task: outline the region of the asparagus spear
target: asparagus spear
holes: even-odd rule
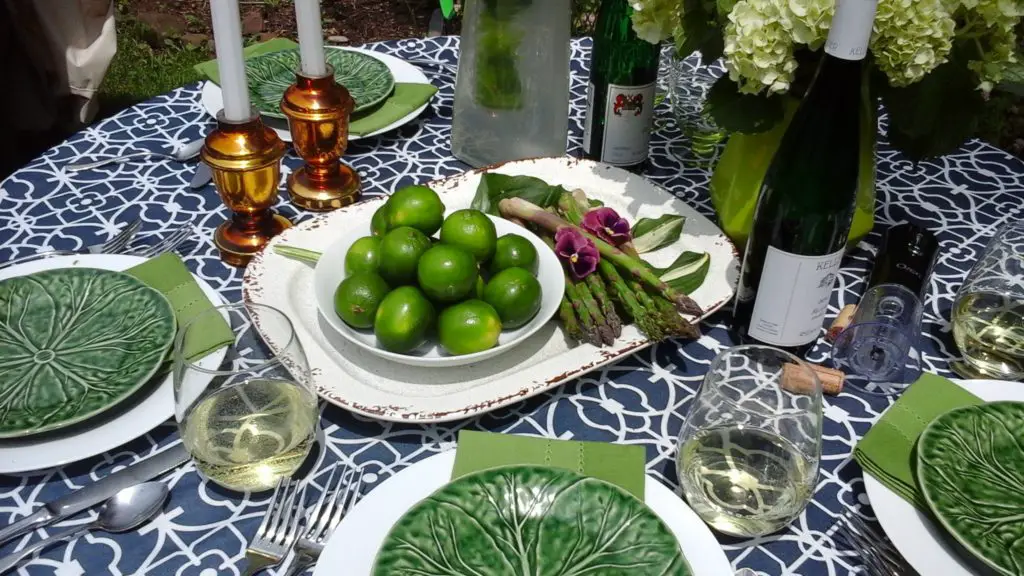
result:
[[[572,303],[564,292],[559,307],[559,315],[568,336],[573,340],[579,342],[584,340],[584,335],[577,318]]]
[[[504,217],[512,217],[531,222],[552,232],[557,232],[560,228],[571,227],[592,241],[603,258],[610,260],[646,285],[663,294],[673,303],[680,312],[697,316],[702,314],[700,307],[685,294],[673,288],[662,281],[641,261],[627,254],[598,238],[531,203],[520,198],[507,198],[499,202],[499,210]],[[570,195],[563,197],[572,208],[578,208]]]
[[[653,295],[652,298],[661,318],[672,327],[668,330],[670,334],[677,337],[694,339],[700,337],[700,332],[699,328],[679,315],[672,303],[660,295]]]
[[[597,330],[602,342],[608,345],[613,345],[615,337],[614,330],[608,323],[601,309],[595,299],[586,281],[569,280],[573,282],[583,304],[594,321]]]
[[[604,282],[600,274],[589,274],[586,279],[592,293],[596,299],[606,320],[607,325],[611,328],[616,338],[621,336],[621,321],[609,296]]]
[[[585,305],[572,280],[568,273],[562,269],[565,276],[565,291],[560,308],[560,315],[568,333],[578,341],[586,341],[597,346],[602,346],[602,339],[593,318]],[[549,235],[541,235],[542,239],[551,249],[555,250],[554,239]],[[571,310],[572,321],[566,320],[570,315],[565,309],[567,303]]]
[[[592,209],[592,207],[586,194],[582,189],[576,189],[571,192],[572,197],[576,204],[580,215],[580,220],[572,218],[566,218],[573,224],[580,225],[582,215]],[[639,254],[631,241],[619,245],[619,249],[631,256],[635,258],[639,258]]]
[[[619,273],[615,266],[605,260],[601,260],[598,265],[601,273],[613,289],[612,292],[626,311],[644,334],[652,340],[660,340],[664,338],[664,334],[654,317],[641,305],[636,296]]]

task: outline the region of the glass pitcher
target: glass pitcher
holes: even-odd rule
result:
[[[565,155],[568,119],[571,0],[468,0],[464,12],[460,55],[456,85],[452,140],[452,155],[474,167],[527,158]]]

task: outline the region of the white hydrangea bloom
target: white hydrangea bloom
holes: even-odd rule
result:
[[[631,0],[630,4],[634,11],[632,18],[633,29],[637,33],[638,37],[651,43],[656,44],[672,36],[679,20],[681,2],[677,0]]]
[[[942,0],[879,0],[870,47],[877,67],[887,75],[891,84],[895,86],[905,86],[918,81],[937,66],[945,62],[951,49],[955,23]]]
[[[791,32],[794,18],[784,0],[739,0],[731,10],[725,30],[724,47],[725,62],[730,78],[738,84],[742,93],[781,93],[788,90],[798,64],[793,55],[794,44]]]

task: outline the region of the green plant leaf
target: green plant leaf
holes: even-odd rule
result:
[[[469,207],[494,215],[499,215],[498,204],[502,199],[511,198],[520,198],[544,208],[555,205],[565,189],[560,186],[551,186],[539,178],[528,176],[511,176],[494,173],[485,173],[482,177],[476,193]]]
[[[509,466],[477,472],[452,481],[409,510],[388,534],[376,557],[373,576],[416,574],[422,576],[470,575],[479,576],[582,574],[654,574],[666,576],[689,576],[691,572],[673,535],[660,519],[639,500],[616,486],[563,469],[531,466]]]
[[[603,207],[605,204],[600,200],[589,198],[587,200],[590,207],[592,208]]]
[[[707,94],[706,109],[717,125],[729,132],[737,132],[749,134],[767,131],[784,117],[784,109],[781,97],[777,95],[766,96],[740,93],[739,86],[726,75],[717,80]]]
[[[683,41],[677,48],[677,55],[684,57],[696,51],[700,51],[702,62],[705,66],[717,60],[722,56],[724,48],[724,37],[715,15],[714,2],[707,5],[701,0],[683,0],[683,16],[681,24],[683,33]]]
[[[635,250],[640,254],[650,252],[673,243],[679,239],[685,222],[685,216],[673,214],[665,214],[656,219],[642,218],[636,222],[631,231]]]
[[[656,273],[660,279],[676,289],[689,295],[703,284],[710,266],[710,254],[688,251],[681,254],[668,266],[664,268],[649,267]]]
[[[975,134],[985,102],[981,93],[977,88],[978,80],[958,51],[954,51],[949,61],[936,68],[919,82],[901,88],[885,87],[881,92],[889,117],[888,136],[891,144],[915,160],[942,155],[953,151]]]
[[[454,0],[440,0],[440,6],[442,14],[445,19],[450,19],[454,12]]]

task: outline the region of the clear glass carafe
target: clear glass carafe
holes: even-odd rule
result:
[[[524,158],[565,155],[568,121],[570,34],[570,0],[468,0],[464,12],[460,55],[456,87],[451,151],[459,159],[475,167]]]

